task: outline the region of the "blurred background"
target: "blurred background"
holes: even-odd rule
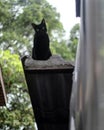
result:
[[[23,73],[20,57],[26,54],[31,55],[31,52],[33,44],[33,39],[34,31],[31,25],[32,21],[33,22],[37,24],[41,22],[42,18],[45,18],[48,30],[48,32],[50,39],[50,47],[53,54],[57,54],[62,56],[65,59],[70,61],[74,61],[75,60],[76,50],[78,42],[79,36],[79,25],[80,19],[76,18],[75,13],[75,1],[66,0],[62,1],[56,0],[6,0],[0,0],[0,67],[2,68],[3,74],[4,83],[6,90],[8,101],[7,105],[3,107],[0,107],[0,129],[5,130],[35,130],[34,124],[35,124],[34,116],[32,110],[30,99],[25,81],[25,79]]]

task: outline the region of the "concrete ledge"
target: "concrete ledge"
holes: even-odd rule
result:
[[[24,63],[24,68],[27,70],[35,70],[33,69],[38,70],[48,70],[52,69],[50,70],[55,69],[72,69],[73,67],[73,66],[72,62],[64,60],[61,56],[57,55],[54,55],[50,57],[50,59],[44,61],[44,60],[42,61],[38,60],[34,60],[30,57],[27,57]]]

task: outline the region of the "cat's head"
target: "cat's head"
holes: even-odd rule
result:
[[[40,32],[44,31],[42,32],[47,32],[46,23],[45,24],[45,19],[42,19],[41,23],[37,25],[34,23],[32,23],[32,27],[33,27],[36,33]]]

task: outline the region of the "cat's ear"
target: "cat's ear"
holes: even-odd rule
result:
[[[43,18],[41,23],[44,24],[45,24],[45,19]]]
[[[37,24],[32,23],[31,24],[35,31],[36,25]]]

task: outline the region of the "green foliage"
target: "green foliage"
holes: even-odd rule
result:
[[[59,44],[56,40],[56,42],[54,41],[51,45],[51,50],[53,54],[61,55],[62,58],[68,60],[72,60],[72,56],[70,52],[70,50],[68,46],[69,45],[67,45],[65,40],[61,41]]]
[[[75,60],[76,53],[77,47],[78,42],[80,33],[79,32],[79,24],[77,24],[71,29],[70,33],[70,37],[69,41],[68,46],[70,50],[71,56],[72,54],[72,60]]]
[[[3,130],[7,129],[8,128],[9,130],[13,129],[18,130],[23,127],[26,130],[34,130],[34,118],[30,102],[30,100],[26,84],[25,83],[25,79],[23,73],[22,66],[18,55],[14,54],[11,54],[10,51],[5,51],[1,52],[0,50],[0,66],[2,67],[3,75],[4,82],[7,94],[8,100],[8,102],[7,107],[1,107],[0,110],[0,128]]]
[[[79,38],[79,24],[75,24],[77,25],[74,25],[70,32],[70,37],[68,41],[68,45],[67,43],[66,45],[67,41],[65,40],[61,40],[61,42],[59,42],[55,40],[54,39],[51,45],[51,49],[53,54],[60,54],[63,58],[68,60],[75,61],[77,46]]]
[[[66,44],[66,40],[63,39],[64,34],[64,30],[62,24],[59,20],[60,20],[60,15],[61,14],[57,13],[56,8],[55,8],[49,4],[46,0],[18,0],[20,1],[14,0],[1,0],[0,3],[0,28],[0,48],[2,48],[4,50],[11,50],[11,52],[22,55],[26,52],[28,52],[30,55],[31,53],[33,41],[33,37],[34,31],[31,25],[32,22],[39,23],[43,17],[45,18],[48,28],[48,32],[50,39],[52,52],[60,54],[63,58],[71,60],[74,60],[75,58],[77,44],[78,40],[79,30],[79,26],[78,24],[73,27],[70,33],[70,37],[68,45]]]
[[[23,1],[11,0],[1,0],[0,3],[0,35],[0,48],[3,48],[3,50],[7,50],[8,49],[15,53],[22,54],[27,51],[27,52],[31,52],[31,47],[32,49],[34,31],[31,25],[32,22],[39,23],[43,19],[41,18],[45,18],[48,27],[48,31],[51,40],[60,36],[63,36],[64,32],[63,27],[60,21],[59,20],[60,16],[58,12],[57,14],[55,7],[54,9],[46,0],[38,0],[40,1],[34,0],[28,0],[27,2],[22,0]],[[54,37],[53,33],[56,34],[58,34]]]

